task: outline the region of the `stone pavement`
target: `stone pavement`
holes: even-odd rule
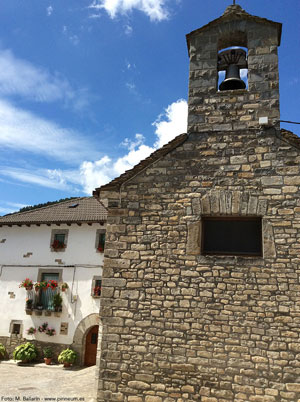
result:
[[[96,366],[85,368],[76,368],[64,369],[62,365],[55,365],[47,366],[43,363],[39,364],[23,366],[19,366],[13,361],[0,361],[0,402],[25,401],[61,401],[59,402],[70,401],[95,402],[95,378]]]

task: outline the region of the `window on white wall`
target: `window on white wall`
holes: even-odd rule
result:
[[[105,244],[105,229],[98,229],[96,233],[96,238],[95,247],[97,252],[102,253],[104,252]]]
[[[51,236],[50,245],[51,251],[60,252],[64,251],[67,246],[68,236],[68,231],[67,229],[63,230],[59,229],[53,229],[51,232]]]

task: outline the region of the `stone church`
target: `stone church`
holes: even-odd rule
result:
[[[154,402],[193,401],[300,401],[300,187],[300,139],[291,132],[280,129],[278,60],[277,51],[281,37],[281,24],[249,14],[237,5],[230,5],[221,17],[186,35],[190,62],[188,132],[179,136],[115,180],[95,190],[94,196],[106,200],[109,209],[100,314],[103,329],[99,342],[99,364],[98,401]],[[222,72],[226,71],[226,78],[218,85]]]

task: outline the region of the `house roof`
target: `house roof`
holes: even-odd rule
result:
[[[81,198],[76,198],[51,205],[22,212],[10,214],[0,217],[0,227],[3,225],[14,225],[47,224],[60,224],[64,223],[68,224],[75,223],[93,223],[106,221],[107,215],[107,210],[99,200],[93,197],[79,197]]]
[[[186,35],[187,43],[189,50],[190,39],[192,35],[198,34],[219,24],[223,22],[226,22],[234,20],[247,20],[253,22],[272,25],[278,30],[278,47],[280,44],[282,29],[282,24],[277,22],[249,14],[238,5],[229,5],[226,9],[222,16],[210,22],[202,27],[195,30]]]
[[[130,179],[136,176],[142,171],[161,158],[185,142],[188,137],[187,133],[179,135],[172,140],[161,148],[152,153],[150,156],[143,160],[138,164],[131,169],[127,171],[107,184],[95,189],[93,193],[94,197],[99,197],[101,191],[118,191],[121,185]],[[285,129],[281,129],[278,133],[278,138],[289,143],[290,145],[294,146],[300,150],[300,138],[295,134],[290,131]]]

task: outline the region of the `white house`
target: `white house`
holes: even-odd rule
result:
[[[107,211],[99,201],[92,197],[83,197],[44,207],[0,217],[0,292],[2,299],[0,306],[0,342],[5,345],[10,355],[15,347],[26,340],[34,341],[40,350],[45,346],[51,345],[57,354],[69,345],[80,354],[78,363],[82,365],[93,365],[96,361],[97,337],[99,325],[99,312],[104,243]],[[27,278],[35,287],[31,289],[19,287]],[[44,327],[49,329],[42,332],[38,331]],[[67,289],[63,290],[63,284],[67,284]],[[63,299],[60,307],[60,301],[59,293]],[[43,283],[48,288],[42,290]],[[55,335],[50,334],[55,329]]]

